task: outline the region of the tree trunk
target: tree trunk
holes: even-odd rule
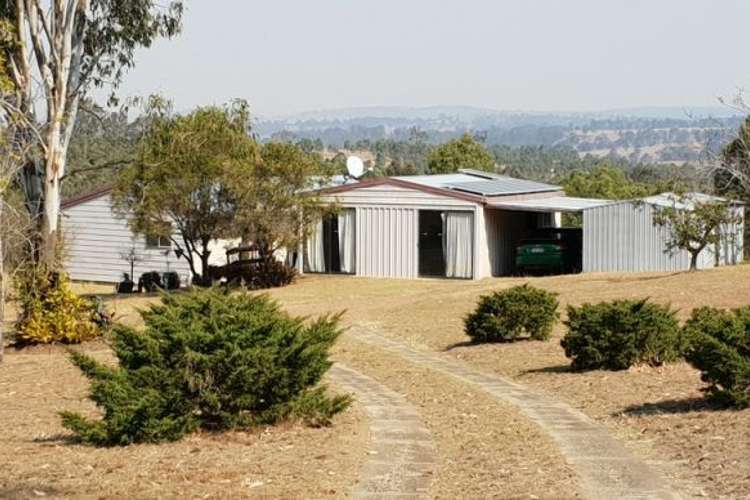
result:
[[[697,268],[697,263],[700,252],[700,251],[696,252],[691,252],[690,263],[689,271],[692,272],[697,271],[698,267]]]
[[[46,169],[44,191],[44,206],[41,229],[42,251],[41,260],[49,270],[56,271],[58,265],[57,258],[59,249],[58,244],[59,235],[58,226],[60,218],[60,206],[61,202],[60,189],[60,179],[64,173],[66,152],[61,142],[60,131],[60,121],[55,121],[49,135],[49,148]]]
[[[58,230],[60,203],[60,196],[59,183],[56,178],[46,180],[47,186],[44,202],[44,209],[42,223],[41,244],[41,249],[42,253],[41,258],[42,262],[51,270],[55,269],[57,264],[56,260],[58,235]]]
[[[205,247],[201,255],[201,286],[210,286],[212,281],[209,270],[209,261],[210,251],[207,251]]]

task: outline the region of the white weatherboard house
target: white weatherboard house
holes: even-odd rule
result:
[[[688,269],[687,252],[667,253],[665,247],[667,231],[653,226],[653,206],[667,203],[671,199],[666,195],[628,202],[567,197],[557,186],[473,170],[463,170],[455,174],[396,177],[369,180],[319,190],[324,201],[338,204],[343,209],[339,215],[321,222],[301,250],[305,260],[297,266],[304,272],[346,273],[361,276],[398,278],[437,277],[473,279],[511,274],[514,270],[515,248],[521,240],[540,227],[558,227],[563,212],[583,214],[583,271],[663,271]],[[742,255],[742,223],[726,229],[718,259],[714,249],[706,249],[698,262],[701,268],[740,262]],[[742,204],[734,204],[732,209],[742,214]]]
[[[157,271],[161,273],[169,271],[177,272],[183,284],[190,282],[190,271],[186,259],[176,257],[168,238],[147,238],[133,234],[125,219],[118,217],[112,210],[110,193],[112,189],[102,189],[94,192],[67,200],[62,205],[62,227],[64,232],[66,269],[72,280],[108,283],[116,283],[122,280],[124,272],[130,273],[130,264],[124,257],[132,249],[139,260],[134,267],[135,281],[144,272]]]

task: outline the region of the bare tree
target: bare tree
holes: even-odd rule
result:
[[[724,146],[719,155],[713,155],[706,164],[706,171],[711,177],[718,192],[742,196],[743,199],[750,200],[750,105],[745,97],[744,91],[740,90],[732,100],[720,99],[722,103],[734,110],[749,116],[740,127],[735,138]]]
[[[126,249],[120,253],[120,258],[125,261],[130,265],[130,279],[134,281],[134,268],[137,263],[144,261],[143,257],[138,251],[136,244],[135,238],[131,238],[131,245]]]
[[[29,253],[26,246],[30,244],[30,234],[29,219],[19,212],[8,200],[8,195],[13,182],[18,172],[22,168],[25,157],[32,144],[15,142],[7,129],[0,129],[0,363],[3,358],[7,327],[6,312],[6,304],[8,300],[10,285],[13,280],[15,272],[22,266],[25,258]]]
[[[65,174],[67,152],[81,99],[92,87],[119,83],[125,69],[134,64],[134,50],[141,46],[148,46],[157,36],[172,36],[179,30],[182,7],[181,1],[171,1],[166,8],[158,7],[153,0],[7,0],[0,4],[0,21],[9,26],[10,40],[0,44],[0,50],[8,68],[12,88],[0,106],[12,133],[24,141],[35,139],[36,149],[27,157],[22,170],[21,181],[29,211],[39,231],[40,239],[35,258],[54,266],[55,249],[58,239],[61,181]]]

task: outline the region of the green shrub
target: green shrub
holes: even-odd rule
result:
[[[97,323],[102,311],[93,303],[72,292],[67,277],[63,274],[49,274],[39,268],[30,266],[22,270],[15,281],[15,287],[20,309],[20,313],[15,325],[15,340],[18,345],[58,343],[73,344],[96,338],[102,334],[102,330]]]
[[[689,346],[686,353],[687,360],[696,368],[702,372],[702,380],[710,385],[706,390],[710,397],[723,403],[742,408],[750,407],[750,306],[729,311],[706,307],[694,309],[689,320],[685,323],[684,330]]]
[[[542,340],[549,338],[554,323],[558,317],[556,294],[524,284],[500,291],[481,297],[476,310],[465,318],[465,332],[474,342],[510,341],[526,335],[533,339]]]
[[[568,331],[561,343],[567,357],[572,358],[572,367],[577,370],[600,369],[621,370],[637,364],[646,363],[652,365],[657,365],[678,359],[682,351],[680,330],[675,313],[669,306],[655,304],[645,300],[618,300],[596,304],[585,304],[579,307],[569,306],[566,324]]]
[[[175,440],[197,428],[216,430],[251,427],[260,424],[271,424],[287,419],[298,419],[313,425],[327,425],[333,415],[343,410],[350,402],[349,396],[327,396],[325,387],[317,385],[330,366],[329,350],[340,333],[338,316],[326,316],[310,322],[287,315],[269,297],[222,293],[217,288],[162,296],[162,303],[141,312],[146,328],[140,332],[118,324],[113,331],[113,349],[119,361],[119,367],[106,366],[83,354],[73,353],[72,360],[92,382],[90,398],[103,410],[103,420],[94,420],[70,413],[62,413],[63,424],[85,442],[108,445]]]

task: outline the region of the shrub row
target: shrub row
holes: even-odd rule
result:
[[[694,309],[689,320],[680,328],[675,311],[669,305],[661,305],[643,300],[618,300],[578,306],[568,306],[565,324],[568,330],[561,343],[567,357],[571,359],[573,370],[603,369],[620,370],[639,364],[658,365],[684,358],[702,373],[702,378],[708,385],[707,392],[712,398],[740,407],[750,407],[750,306],[729,311],[706,307]],[[556,295],[524,284],[481,297],[476,310],[465,318],[465,332],[476,342],[511,341],[524,336],[539,340],[547,339],[558,316]]]

